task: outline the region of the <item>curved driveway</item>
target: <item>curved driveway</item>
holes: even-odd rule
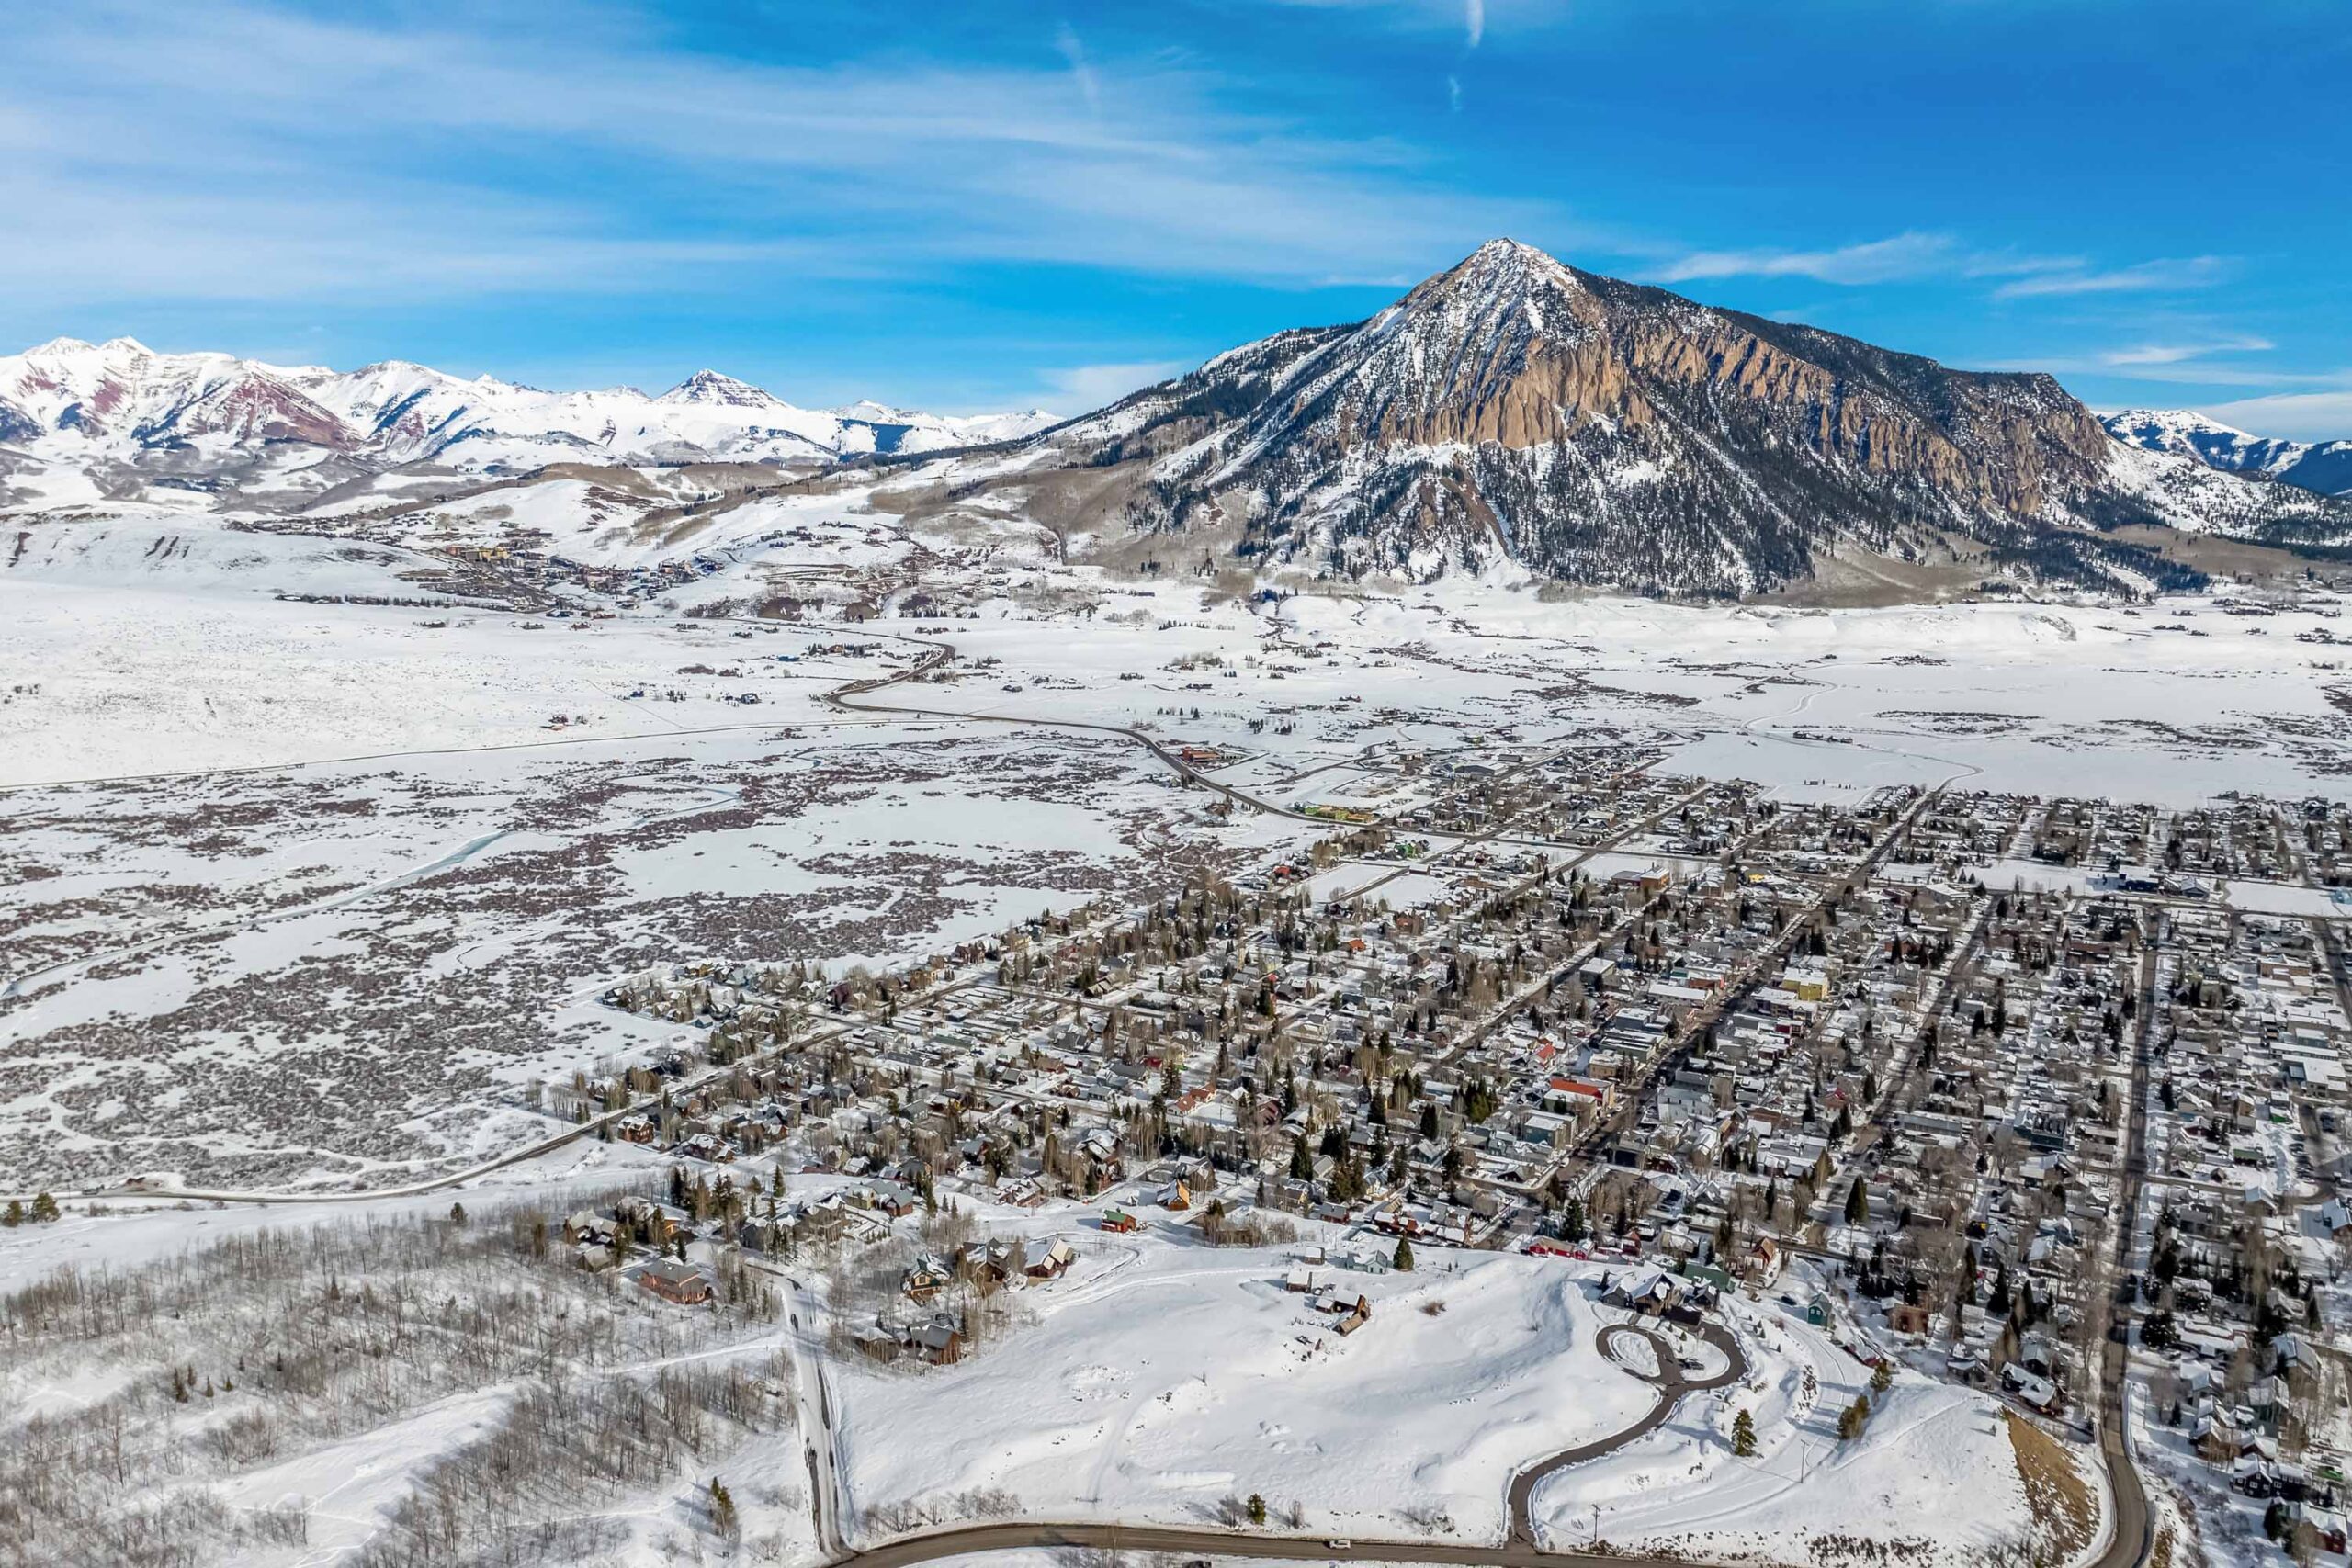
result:
[[[1565,1450],[1519,1472],[1509,1490],[1511,1542],[1534,1550],[1536,1540],[1532,1511],[1533,1495],[1539,1484],[1559,1472],[1613,1452],[1650,1434],[1666,1422],[1687,1394],[1726,1387],[1746,1378],[1749,1365],[1733,1336],[1721,1326],[1712,1323],[1694,1325],[1692,1331],[1723,1354],[1726,1364],[1720,1371],[1694,1379],[1685,1374],[1671,1346],[1657,1332],[1637,1325],[1615,1324],[1602,1330],[1596,1343],[1604,1353],[1621,1337],[1645,1339],[1652,1348],[1657,1370],[1654,1374],[1633,1373],[1657,1387],[1659,1395],[1651,1409],[1632,1425],[1610,1436]]]

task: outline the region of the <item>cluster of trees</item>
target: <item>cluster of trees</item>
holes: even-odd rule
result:
[[[596,1549],[597,1523],[561,1523],[582,1512],[581,1499],[666,1483],[684,1463],[710,1464],[748,1433],[790,1421],[789,1366],[753,1350],[775,1308],[744,1302],[691,1314],[661,1306],[617,1277],[549,1266],[546,1211],[518,1204],[469,1213],[365,1217],[228,1235],[205,1247],[136,1266],[62,1269],[0,1298],[0,1340],[62,1376],[101,1365],[128,1375],[96,1381],[87,1405],[27,1418],[0,1447],[0,1536],[23,1561],[190,1565],[238,1562],[305,1539],[301,1514],[228,1510],[212,1493],[220,1475],[379,1428],[441,1399],[505,1385],[518,1391],[484,1433],[424,1472],[418,1498],[362,1556],[362,1567],[578,1561]],[[696,1358],[656,1376],[639,1368]]]
[[[358,1568],[506,1568],[506,1564],[581,1562],[614,1540],[616,1520],[582,1514],[582,1497],[618,1496],[666,1486],[683,1465],[724,1454],[746,1435],[777,1429],[790,1421],[788,1402],[767,1392],[790,1377],[789,1360],[780,1353],[765,1368],[697,1363],[662,1369],[649,1381],[624,1374],[559,1379],[525,1388],[489,1434],[434,1461],[390,1514],[385,1528],[355,1555]],[[741,1531],[739,1506],[723,1483],[714,1477],[705,1493],[700,1522],[714,1535],[732,1541]]]
[[[1881,1359],[1873,1370],[1867,1392],[1857,1395],[1855,1399],[1840,1415],[1837,1432],[1841,1440],[1850,1440],[1860,1437],[1866,1429],[1873,1410],[1871,1395],[1876,1393],[1882,1401],[1894,1380],[1892,1359]]]
[[[43,1224],[56,1222],[61,1216],[61,1211],[53,1196],[45,1190],[37,1194],[28,1206],[22,1200],[11,1199],[0,1213],[0,1227],[16,1228],[27,1223]]]

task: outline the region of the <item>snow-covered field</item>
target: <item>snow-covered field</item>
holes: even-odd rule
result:
[[[1189,584],[1114,585],[1089,569],[1031,579],[988,566],[993,549],[971,553],[978,617],[930,623],[957,651],[965,679],[920,690],[927,709],[1150,726],[1172,737],[1249,753],[1218,775],[1242,786],[1339,801],[1376,797],[1396,781],[1364,759],[1517,736],[1533,741],[1636,735],[1676,744],[1676,771],[1754,778],[1794,794],[1858,795],[1884,784],[1947,780],[2018,793],[2116,795],[2187,806],[2231,787],[2286,796],[2340,789],[2352,760],[2336,706],[2352,686],[2328,649],[2296,637],[2333,634],[2314,614],[2242,619],[2187,600],[2138,608],[1982,603],[1831,611],[1545,597],[1529,589],[1473,582],[1397,595],[1296,596],[1274,607],[1218,598]],[[537,621],[503,612],[281,601],[277,592],[406,596],[438,558],[411,550],[225,531],[216,518],[147,517],[34,526],[0,587],[0,784],[307,761],[397,750],[698,730],[750,719],[813,719],[820,690],[911,660],[922,617],[888,616],[873,627],[684,620],[653,604],[610,620]],[[764,534],[797,515],[802,534],[728,555],[726,569],[675,591],[685,604],[747,604],[775,591],[775,572],[870,573],[903,557],[900,531],[835,499],[747,506]],[[847,661],[810,650],[850,639],[876,645]]]
[[[849,1491],[860,1509],[974,1491],[1009,1489],[1033,1516],[1200,1525],[1236,1521],[1240,1501],[1257,1493],[1275,1516],[1315,1533],[1502,1539],[1508,1480],[1529,1462],[1624,1427],[1649,1407],[1654,1391],[1596,1350],[1598,1279],[1543,1258],[1430,1250],[1414,1273],[1317,1269],[1316,1285],[1369,1300],[1372,1320],[1345,1338],[1301,1295],[1284,1291],[1287,1249],[1218,1251],[1145,1235],[1124,1237],[1080,1234],[1091,1262],[1062,1281],[1023,1295],[1035,1318],[958,1367],[911,1371],[850,1370],[837,1379]]]

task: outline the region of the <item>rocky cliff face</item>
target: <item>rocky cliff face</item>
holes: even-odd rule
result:
[[[1362,324],[1278,334],[1040,439],[1093,463],[1148,457],[1151,469],[1127,520],[1144,530],[1238,525],[1241,550],[1357,575],[1376,570],[1419,577],[1508,562],[1571,581],[1697,592],[1744,592],[1804,576],[1818,547],[1843,539],[1896,556],[1923,555],[1951,532],[2015,549],[2051,529],[2109,525],[2163,517],[2114,467],[2115,443],[2095,416],[2048,376],[1968,373],[1816,330],[1708,308],[1667,292],[1577,271],[1529,246],[1497,240]],[[2240,495],[2222,507],[2234,532],[2269,525],[2352,527],[2295,502]]]

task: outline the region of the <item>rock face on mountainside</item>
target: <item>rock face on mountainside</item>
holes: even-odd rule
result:
[[[1149,459],[1128,524],[1145,530],[1238,532],[1239,551],[1355,574],[1382,570],[1419,578],[1509,563],[1572,581],[1702,592],[1744,592],[1804,576],[1819,550],[1850,542],[1884,554],[1923,559],[1959,535],[2007,551],[2082,555],[2088,531],[2140,521],[2215,527],[2256,536],[2352,534],[2352,510],[2235,479],[2184,499],[2167,487],[2161,455],[2131,464],[2098,419],[2046,375],[1967,373],[1817,330],[1704,307],[1665,291],[1581,273],[1529,246],[1497,240],[1363,323],[1277,334],[1037,439],[1086,463]]]
[[[2113,438],[2140,449],[2188,456],[2222,471],[2265,477],[2321,494],[2352,496],[2352,439],[2309,443],[2254,435],[2193,412],[2132,409],[2107,416],[2102,423]]]

